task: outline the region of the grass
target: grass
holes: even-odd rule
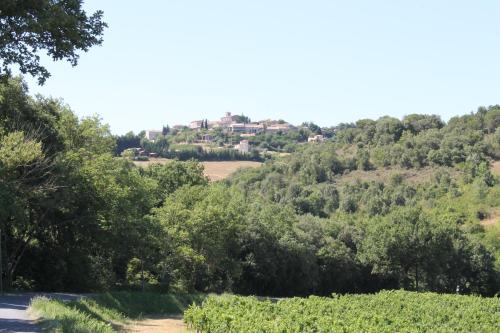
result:
[[[100,305],[108,309],[119,312],[129,318],[136,319],[146,315],[171,314],[182,314],[187,307],[193,303],[201,303],[206,296],[202,294],[165,294],[151,293],[129,292],[117,292],[113,293],[105,293],[94,296],[93,299]]]
[[[113,327],[125,322],[125,317],[123,317],[117,312],[109,311],[97,305],[94,301],[85,299],[77,301],[65,302],[57,300],[50,300],[44,297],[34,298],[30,306],[30,312],[40,318],[37,322],[44,332],[59,332],[90,333],[109,333],[116,332]]]
[[[40,297],[34,299],[30,306],[30,313],[39,318],[38,323],[44,332],[71,333],[107,333],[116,332],[131,320],[140,319],[144,316],[149,315],[181,314],[190,305],[194,303],[199,304],[206,297],[201,294],[164,294],[129,292],[118,292],[112,293],[99,294],[74,301],[66,302]]]

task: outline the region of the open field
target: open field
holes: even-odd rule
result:
[[[263,164],[259,162],[249,161],[209,161],[201,163],[205,166],[205,175],[209,177],[213,181],[224,179],[237,170],[241,168],[254,168],[259,167]]]
[[[249,161],[205,161],[200,163],[202,163],[205,169],[205,174],[210,180],[215,181],[227,178],[231,174],[237,170],[241,168],[254,168],[258,167],[263,164],[259,162]],[[134,164],[141,167],[146,167],[152,164],[163,164],[168,163],[172,160],[163,158],[152,158],[148,161],[134,161]]]

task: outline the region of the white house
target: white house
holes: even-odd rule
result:
[[[235,149],[243,153],[248,153],[250,151],[250,147],[249,142],[248,140],[241,140],[239,144],[235,146]]]
[[[229,128],[230,132],[237,133],[260,133],[264,131],[265,130],[264,125],[260,124],[250,124],[238,123],[234,123],[229,126]]]
[[[322,135],[315,135],[313,136],[308,138],[308,142],[311,143],[311,142],[320,143],[324,141],[324,136]]]
[[[233,120],[233,116],[232,116],[231,112],[226,112],[224,117],[221,117],[220,122],[219,120],[219,125],[223,127],[227,127],[228,126],[234,122]]]
[[[266,127],[266,132],[271,133],[276,133],[281,132],[285,133],[289,131],[292,127],[291,125],[287,124],[274,124]]]
[[[194,120],[196,121],[191,121],[189,125],[189,128],[192,129],[200,129],[202,125],[203,121],[204,120]]]
[[[162,130],[147,130],[145,136],[148,140],[153,141],[155,141],[158,136],[162,135]]]

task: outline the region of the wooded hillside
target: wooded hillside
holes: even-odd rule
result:
[[[216,292],[229,291],[245,294],[286,296],[311,294],[328,295],[334,292],[371,292],[386,288],[492,295],[499,291],[500,253],[500,223],[493,222],[483,227],[480,222],[493,217],[500,207],[500,180],[490,170],[491,161],[500,157],[500,107],[494,106],[444,122],[438,116],[410,115],[401,120],[389,117],[338,126],[331,142],[297,145],[297,151],[287,156],[274,157],[259,168],[239,171],[227,180],[209,183],[197,161],[173,162],[141,169],[123,157],[115,157],[116,139],[98,117],[78,119],[68,106],[50,98],[30,97],[21,79],[12,79],[0,85],[0,221],[5,287],[19,289],[88,291],[118,289],[139,289]]]

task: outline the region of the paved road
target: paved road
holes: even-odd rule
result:
[[[39,333],[41,331],[29,317],[26,311],[32,298],[36,296],[43,296],[65,300],[70,300],[78,298],[80,296],[72,294],[60,294],[56,293],[46,294],[27,293],[25,294],[7,294],[3,296],[0,296],[0,333]]]

